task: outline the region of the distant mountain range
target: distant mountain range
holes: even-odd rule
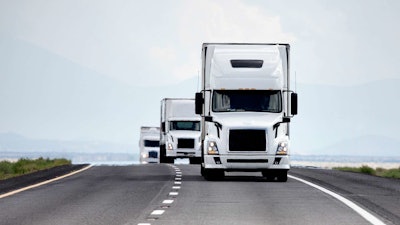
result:
[[[399,101],[400,97],[400,79],[387,79],[355,86],[331,86],[298,84],[297,86],[299,97],[299,115],[293,118],[291,127],[292,131],[291,135],[294,151],[298,152],[316,154],[342,154],[355,155],[359,154],[374,155],[400,155],[399,147],[400,141],[398,134],[398,126],[400,123],[400,118],[398,114],[400,107]]]
[[[127,153],[134,154],[134,146],[108,142],[100,141],[70,141],[56,140],[34,139],[30,139],[18,134],[8,133],[0,133],[0,152],[58,152],[81,153],[116,153]]]
[[[41,152],[43,151],[97,153],[109,152],[116,153],[139,154],[138,146],[140,126],[159,126],[160,99],[167,97],[186,97],[193,98],[198,86],[198,78],[193,78],[175,85],[150,87],[135,87],[119,82],[24,41],[0,36],[0,101],[0,152],[9,151]],[[398,148],[400,141],[397,129],[400,122],[398,101],[400,97],[400,78],[390,80],[381,80],[356,86],[341,86],[315,85],[298,83],[296,88],[299,95],[299,115],[293,118],[291,125],[292,152],[298,154],[377,155],[400,155]],[[133,70],[132,77],[149,76],[149,74],[136,74]]]

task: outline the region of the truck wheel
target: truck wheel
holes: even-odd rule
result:
[[[166,157],[166,163],[174,164],[174,162],[175,158],[171,157]]]
[[[160,145],[160,150],[159,159],[160,163],[166,163],[166,152],[165,145]]]
[[[209,181],[211,181],[222,180],[224,177],[224,172],[223,170],[215,169],[208,169],[202,168],[203,173],[202,173],[204,178]]]
[[[277,178],[278,182],[287,182],[288,177],[287,176],[287,171],[279,171],[277,174]]]
[[[263,171],[262,172],[263,178],[264,176],[267,180],[268,181],[274,181],[275,179],[275,174],[270,171],[267,170]]]
[[[194,158],[189,158],[189,164],[200,164],[201,162],[201,158],[199,157],[192,157]]]

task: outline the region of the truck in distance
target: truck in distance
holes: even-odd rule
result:
[[[287,172],[290,168],[289,153],[289,124],[292,117],[297,114],[297,94],[290,90],[289,61],[289,54],[290,48],[289,44],[255,44],[203,43],[202,48],[202,70],[201,74],[202,86],[201,92],[196,93],[196,114],[201,115],[202,134],[201,139],[202,148],[201,155],[201,173],[206,180],[219,179],[225,175],[225,171],[259,171],[269,180],[287,181]]]
[[[159,163],[159,152],[160,128],[158,127],[154,127],[142,126],[140,129],[140,138],[139,142],[140,154],[140,162],[141,164],[152,163]]]
[[[182,98],[166,98],[161,100],[160,135],[160,163],[174,163],[175,158],[188,158],[191,165],[200,163],[200,136],[201,132],[200,125],[200,116],[195,114],[195,103],[194,99]]]

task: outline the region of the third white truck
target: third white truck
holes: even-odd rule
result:
[[[140,129],[140,138],[139,142],[140,154],[140,162],[141,164],[152,163],[158,163],[159,161],[159,142],[160,138],[159,134],[160,132],[160,128],[156,127],[142,126]]]

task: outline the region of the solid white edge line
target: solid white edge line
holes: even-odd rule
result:
[[[16,190],[0,195],[0,199],[10,196],[11,196],[18,193],[34,188],[50,183],[56,181],[73,175],[84,171],[92,167],[92,165],[90,165],[81,169],[70,173],[62,176],[58,177],[45,181],[32,185]]]
[[[313,183],[291,175],[287,176],[291,178],[297,180],[315,188],[337,199],[352,209],[373,225],[385,225],[385,223],[374,216],[370,213],[360,207],[353,202],[347,199],[342,196],[322,187]]]

